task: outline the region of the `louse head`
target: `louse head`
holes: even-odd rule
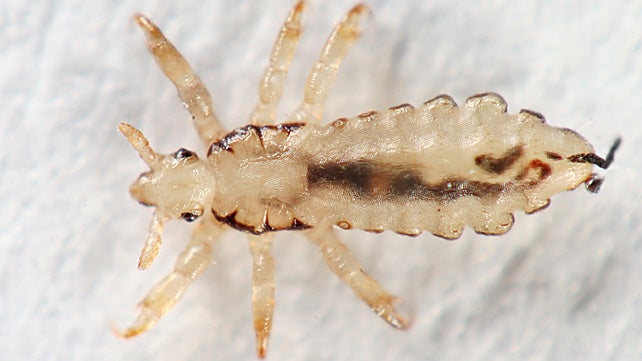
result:
[[[214,178],[212,169],[193,152],[182,148],[171,154],[165,155],[159,154],[153,151],[144,135],[138,130],[129,124],[121,123],[119,129],[138,153],[143,161],[149,165],[150,171],[142,173],[130,188],[131,195],[143,205],[156,207],[156,213],[162,219],[181,218],[189,222],[193,221],[203,215],[207,206],[211,203],[214,186]]]
[[[189,222],[193,221],[203,215],[207,206],[211,204],[214,190],[214,179],[213,172],[209,166],[198,158],[195,153],[182,148],[172,154],[164,155],[154,152],[148,141],[140,131],[129,124],[122,123],[117,127],[137,152],[143,161],[150,166],[150,171],[141,174],[131,186],[130,191],[133,197],[143,205],[157,207],[150,223],[149,230],[139,261],[138,268],[145,269],[150,266],[159,253],[161,238],[165,222],[174,218],[181,218]]]

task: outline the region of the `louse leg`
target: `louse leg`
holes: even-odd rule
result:
[[[193,232],[191,241],[177,259],[173,271],[151,289],[139,305],[141,309],[138,317],[123,333],[114,328],[114,332],[119,336],[125,338],[133,337],[149,329],[173,307],[182,296],[187,288],[197,277],[201,275],[211,262],[212,256],[212,247],[214,240],[222,234],[224,229],[210,217],[202,221]]]
[[[311,70],[308,76],[304,91],[304,98],[297,110],[290,118],[289,121],[296,122],[313,122],[320,123],[324,106],[329,92],[335,81],[338,70],[340,65],[360,33],[359,28],[359,21],[364,13],[369,12],[369,9],[363,4],[358,4],[352,8],[336,27],[328,38],[319,58],[317,62]]]
[[[254,328],[256,336],[256,349],[257,357],[262,358],[266,356],[268,342],[271,330],[274,307],[275,303],[274,296],[275,289],[274,272],[274,260],[271,253],[271,249],[273,234],[265,234],[260,236],[249,235],[250,248],[253,258],[252,287],[252,309]]]
[[[175,86],[179,96],[187,110],[191,113],[194,124],[205,146],[209,146],[213,140],[218,139],[226,133],[225,129],[221,126],[213,111],[210,93],[182,55],[151,20],[142,15],[138,14],[134,16],[136,22],[144,32],[147,39],[147,45],[158,65],[167,77]]]
[[[361,265],[340,240],[332,228],[328,227],[316,227],[306,232],[307,236],[319,246],[330,269],[342,280],[349,285],[358,296],[362,300],[378,315],[388,323],[398,329],[404,329],[408,327],[408,323],[396,310],[392,304],[399,299],[389,293],[379,285],[377,281],[364,272]]]
[[[262,125],[274,123],[276,108],[282,96],[284,85],[287,75],[288,70],[297,47],[301,32],[301,15],[304,5],[304,1],[298,1],[291,10],[279,33],[271,52],[268,66],[265,70],[259,84],[259,101],[250,117],[251,124]]]

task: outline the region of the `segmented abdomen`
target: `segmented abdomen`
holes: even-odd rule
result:
[[[577,187],[591,174],[591,165],[568,162],[565,157],[578,153],[593,152],[589,144],[575,132],[546,125],[542,116],[530,111],[522,111],[516,115],[507,114],[504,99],[494,94],[482,94],[468,99],[463,107],[458,107],[450,97],[442,96],[427,102],[417,108],[404,104],[379,113],[369,112],[350,119],[340,119],[322,129],[304,131],[300,135],[302,139],[293,150],[306,164],[306,195],[294,207],[294,212],[301,221],[307,224],[329,221],[343,228],[355,228],[376,232],[390,230],[409,235],[416,235],[424,231],[449,239],[458,238],[466,224],[477,232],[487,234],[502,234],[509,230],[513,222],[513,212],[518,209],[530,213],[547,206],[552,194]]]

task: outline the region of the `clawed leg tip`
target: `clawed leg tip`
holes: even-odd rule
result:
[[[395,311],[387,317],[384,318],[386,322],[396,329],[401,330],[406,330],[410,328],[413,322],[413,315],[409,315],[409,317],[404,317]]]
[[[268,326],[268,329],[262,328],[261,330],[257,330],[256,335],[256,353],[257,357],[261,359],[265,357],[267,353],[268,344],[270,331]]]
[[[145,330],[140,330],[129,328],[124,331],[124,332],[119,329],[112,321],[110,325],[111,332],[117,337],[123,339],[128,339],[136,336],[143,332]]]
[[[137,269],[142,271],[148,269],[151,264],[151,262],[149,261],[139,260],[139,262],[137,266]]]
[[[301,0],[294,5],[293,12],[297,14],[301,13],[304,10],[305,6],[305,1]]]
[[[143,271],[149,268],[152,264],[158,255],[158,249],[159,247],[154,244],[152,247],[145,247],[138,258],[138,266],[137,266],[139,270]]]
[[[403,302],[398,298],[393,298],[392,303],[396,303],[398,307],[395,307],[391,304],[389,314],[384,319],[392,326],[397,329],[401,330],[405,330],[411,327],[414,319],[414,313],[412,309],[408,308],[407,304]],[[397,308],[401,308],[401,311],[397,309]]]
[[[160,30],[156,24],[149,18],[139,13],[137,13],[133,16],[133,20],[144,32],[149,42],[153,39],[159,40],[164,38]]]
[[[405,330],[409,328],[411,323],[406,319],[398,315],[394,317],[386,321],[395,328],[401,330]]]
[[[118,124],[117,129],[126,137],[133,133],[135,128],[131,125],[130,124],[125,122],[122,122]]]
[[[258,358],[262,359],[266,357],[267,351],[267,342],[268,340],[266,336],[265,338],[261,338],[256,340],[257,341],[256,354]]]
[[[136,23],[138,25],[141,27],[148,29],[153,29],[154,25],[151,20],[147,17],[139,13],[135,13],[132,18]]]
[[[350,15],[355,14],[360,14],[358,15],[365,13],[372,13],[370,9],[366,4],[362,3],[356,5],[349,11]]]

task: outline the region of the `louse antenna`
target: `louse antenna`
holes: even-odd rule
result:
[[[141,159],[152,169],[157,169],[161,163],[161,158],[151,147],[148,141],[141,131],[129,124],[123,122],[118,125],[118,130],[124,135],[127,140],[138,153]]]

